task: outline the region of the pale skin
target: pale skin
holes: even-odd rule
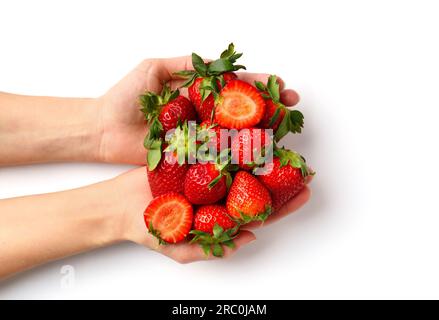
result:
[[[147,131],[142,113],[139,111],[138,96],[146,91],[160,91],[162,84],[168,81],[174,89],[183,81],[174,77],[172,72],[191,68],[190,56],[177,58],[145,60],[100,98],[69,98],[35,97],[0,93],[0,166],[14,165],[49,162],[81,161],[87,162],[129,163],[142,166],[110,180],[77,189],[53,193],[0,200],[0,280],[33,267],[61,258],[124,241],[131,241],[157,251],[181,263],[218,258],[206,257],[198,246],[184,242],[174,245],[161,246],[155,238],[147,232],[143,219],[143,211],[152,199],[147,180],[145,166],[146,152],[141,143]],[[307,202],[310,196],[310,189],[306,187],[278,212],[270,216],[264,225],[271,223],[295,211]],[[261,226],[253,222],[242,230],[235,240],[236,249],[225,248],[225,257],[232,255],[241,247],[255,240],[255,236],[250,230]],[[299,97],[295,91],[285,89],[281,79],[282,101],[289,106],[297,104]],[[239,78],[250,83],[256,80],[265,82],[269,75],[263,74],[239,73]]]

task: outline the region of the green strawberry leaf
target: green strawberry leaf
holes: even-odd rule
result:
[[[222,243],[224,245],[232,249],[236,247],[236,246],[233,240],[228,240],[230,241],[226,241]]]
[[[233,55],[228,59],[233,63],[235,63],[237,59],[238,60],[243,54],[244,53],[237,53]],[[243,66],[237,65],[234,67],[241,67],[245,69],[245,67]]]
[[[220,172],[217,177],[212,180],[208,185],[209,190],[212,189],[222,178],[223,176]]]
[[[234,71],[235,69],[233,64],[230,60],[221,58],[210,63],[208,67],[208,70],[209,74],[221,74],[227,72]]]
[[[288,112],[289,116],[288,115],[289,123],[289,130],[294,133],[301,133],[301,129],[303,128],[304,122],[304,117],[302,113],[300,111],[296,110],[292,110]]]
[[[151,171],[155,169],[159,163],[161,159],[162,154],[161,149],[161,141],[158,142],[160,142],[160,146],[158,148],[150,149],[148,150],[147,155],[147,161],[148,169]]]
[[[222,257],[224,255],[224,251],[221,245],[216,243],[212,245],[212,254],[216,257]]]
[[[266,92],[267,90],[266,86],[261,82],[260,81],[256,81],[254,82],[257,89],[263,92]]]
[[[279,84],[275,75],[270,75],[268,79],[267,86],[268,92],[270,96],[275,103],[277,103],[280,101],[280,97]]]
[[[187,78],[193,76],[196,72],[193,70],[182,70],[180,71],[172,73],[177,76],[179,76],[183,78]]]
[[[180,94],[179,90],[177,88],[175,91],[171,91],[171,92],[166,102],[167,103],[177,98]]]
[[[201,247],[204,253],[208,258],[209,255],[211,250],[211,246],[208,244],[200,244]]]
[[[288,132],[296,133],[300,133],[304,123],[304,119],[303,115],[300,111],[296,110],[290,110],[286,109],[286,113],[275,134],[275,138],[276,142],[280,141]]]
[[[195,53],[192,53],[192,63],[194,68],[200,76],[207,76],[207,73],[208,67],[200,56]]]
[[[224,231],[224,229],[218,224],[216,222],[213,228],[213,236],[216,238],[220,238]]]
[[[159,240],[159,245],[167,245],[168,243],[161,238],[160,233],[158,230],[154,229],[152,222],[152,220],[149,224],[148,229],[149,233],[151,234]]]
[[[195,80],[198,76],[195,72],[193,75],[188,78],[186,82],[182,84],[182,87],[189,87],[193,84]]]
[[[227,59],[231,57],[235,52],[234,44],[232,43],[229,44],[227,49],[221,53],[220,58],[222,58]]]
[[[282,108],[277,107],[275,112],[274,114],[270,120],[269,125],[267,126],[272,127],[279,117],[281,109]]]

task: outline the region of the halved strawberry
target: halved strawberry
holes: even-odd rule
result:
[[[144,215],[144,219],[149,232],[159,239],[160,243],[176,243],[182,241],[189,234],[193,220],[193,210],[192,206],[189,202],[183,195],[176,193],[167,193],[152,200],[146,209]]]
[[[213,255],[218,257],[222,256],[224,252],[221,245],[225,245],[232,248],[234,247],[233,238],[235,237],[239,227],[236,222],[231,219],[228,215],[226,207],[222,205],[208,205],[199,207],[194,216],[194,229],[190,233],[194,235],[194,237],[191,241],[191,243],[198,242],[207,256],[212,251]]]
[[[261,120],[265,111],[265,102],[256,88],[246,82],[239,80],[232,80],[222,89],[218,99],[218,103],[215,109],[215,121],[220,125],[226,128],[235,129],[249,128],[258,124]]]
[[[245,171],[240,171],[236,174],[228,194],[226,204],[227,209],[230,216],[243,222],[244,224],[254,220],[264,221],[271,212],[272,200],[269,191],[258,180],[258,179],[251,174]]]

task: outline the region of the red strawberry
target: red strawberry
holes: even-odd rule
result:
[[[279,210],[282,206],[302,190],[305,184],[305,177],[310,174],[303,158],[295,152],[284,149],[277,149],[272,163],[266,165],[267,174],[258,176],[259,181],[270,190],[273,202],[273,210],[275,211]]]
[[[255,87],[241,80],[232,80],[222,89],[218,101],[215,111],[215,121],[220,125],[226,128],[235,129],[249,128],[258,124],[261,120],[265,111],[265,104],[263,99]]]
[[[251,174],[245,171],[239,171],[236,175],[230,188],[226,203],[227,211],[232,218],[239,219],[246,223],[255,220],[265,220],[271,212],[271,208],[272,200],[269,192],[258,180],[258,179]]]
[[[190,120],[196,120],[196,112],[192,105],[188,99],[179,95],[179,90],[171,91],[169,87],[165,85],[160,95],[150,92],[140,96],[140,102],[143,107],[141,109],[145,116],[146,120],[149,125],[149,131],[144,141],[145,148],[149,150],[147,158],[148,165],[151,171],[157,166],[160,160],[162,148],[161,147],[163,139],[168,131],[177,127],[178,124]]]
[[[266,104],[266,108],[264,116],[259,125],[262,128],[270,128],[274,130],[276,142],[278,141],[289,132],[296,133],[300,133],[303,126],[303,115],[300,111],[287,109],[286,106],[281,103],[280,98],[279,84],[275,75],[271,75],[268,80],[266,85],[257,81],[255,83],[256,87],[261,91]]]
[[[228,73],[224,73],[223,75],[224,83],[226,84],[232,80],[234,80],[238,78],[236,74],[237,73],[229,72]]]
[[[147,174],[150,187],[153,197],[155,197],[171,192],[183,193],[183,184],[188,168],[188,164],[182,164],[180,165],[177,161],[176,156],[169,152],[166,157],[162,157],[157,167],[153,170],[150,170],[147,166]]]
[[[264,129],[252,128],[240,130],[237,135],[233,137],[231,145],[231,154],[233,163],[237,163],[241,169],[249,170],[257,164],[261,163],[266,152],[271,152],[267,149],[273,147],[271,137],[266,133]]]
[[[195,242],[200,244],[207,256],[212,251],[213,255],[218,257],[222,256],[224,252],[221,245],[225,245],[232,248],[234,247],[233,239],[239,226],[228,216],[226,207],[219,205],[206,205],[208,206],[203,206],[198,209],[194,217],[194,229],[189,233],[194,234],[194,238],[191,240],[191,244]]]
[[[186,121],[193,120],[195,121],[197,116],[194,108],[189,100],[183,96],[180,95],[163,106],[158,118],[162,125],[164,134],[170,130],[176,128],[178,124]]]
[[[269,98],[265,99],[266,109],[264,115],[259,125],[261,128],[272,129],[275,133],[284,118],[286,113],[286,109],[281,107],[280,108],[278,104],[276,104],[272,99]]]
[[[209,94],[203,102],[202,96],[200,92],[200,87],[204,79],[205,78],[199,78],[195,79],[194,83],[188,88],[188,94],[191,101],[195,106],[198,116],[201,121],[205,121],[211,119],[212,115],[212,111],[214,107],[214,98],[212,94]]]
[[[184,194],[191,203],[199,205],[206,204],[212,204],[218,201],[224,197],[227,191],[226,176],[218,169],[216,164],[210,162],[206,163],[198,163],[191,165],[186,175],[184,183]]]
[[[236,226],[236,222],[233,221],[228,215],[226,207],[222,205],[206,205],[198,208],[195,214],[194,219],[194,229],[200,231],[213,235],[213,231],[215,224],[219,225],[224,230],[232,229]]]
[[[150,132],[151,138],[163,138],[166,132],[177,127],[178,124],[191,120],[196,120],[196,113],[194,107],[188,99],[179,94],[179,90],[171,91],[169,86],[165,85],[160,95],[150,92],[140,96],[140,100],[142,107],[142,111],[145,115],[147,121],[150,126]]]
[[[199,134],[203,141],[207,141],[207,147],[210,148],[215,147],[218,155],[222,149],[225,149],[229,147],[230,138],[228,134],[228,129],[223,128],[218,125],[213,123],[209,120],[203,121],[200,125],[200,129]],[[202,131],[207,129],[207,132]],[[221,143],[222,145],[223,148],[221,148]]]
[[[183,195],[176,193],[167,193],[152,200],[146,209],[144,215],[144,219],[149,232],[155,236],[160,240],[160,243],[176,243],[182,241],[189,234],[193,220],[193,207]]]

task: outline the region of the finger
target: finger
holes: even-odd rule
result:
[[[263,223],[259,222],[253,222],[243,226],[246,230],[258,228],[273,223],[296,211],[301,207],[309,200],[311,193],[309,188],[306,185],[296,196],[289,201],[277,212],[275,212],[269,216],[267,220]]]
[[[261,73],[260,73],[238,72],[240,73],[237,73],[238,79],[244,81],[253,85],[255,81],[259,81],[263,83],[264,84],[266,84],[270,75],[271,74]],[[284,81],[281,78],[277,76],[277,80],[279,84],[279,88],[281,92],[284,89],[285,85]]]
[[[164,81],[168,81],[173,79],[180,78],[173,73],[183,70],[193,70],[192,64],[192,60],[191,56],[182,56],[180,57],[171,58],[151,59],[146,59],[136,68],[140,71],[145,72],[152,72],[155,77],[161,82]]]
[[[315,173],[308,175],[305,179],[305,184],[307,184],[311,183],[312,179],[313,181],[314,174]],[[313,168],[308,167],[308,172],[315,172],[311,169]]]
[[[287,106],[293,106],[297,104],[299,102],[300,98],[299,94],[295,91],[291,89],[286,89],[280,93],[280,96],[281,102]]]
[[[229,257],[236,253],[239,248],[252,242],[256,240],[256,236],[251,232],[247,230],[241,230],[238,236],[234,239],[235,247],[236,248],[229,248],[224,246],[224,258]]]
[[[158,66],[158,70],[161,74],[159,76],[161,80],[169,81],[171,80],[182,79],[182,77],[175,74],[176,72],[184,70],[194,70],[192,63],[192,56],[182,56],[182,57],[159,59],[155,60]],[[202,59],[206,63],[212,61],[209,59]]]

